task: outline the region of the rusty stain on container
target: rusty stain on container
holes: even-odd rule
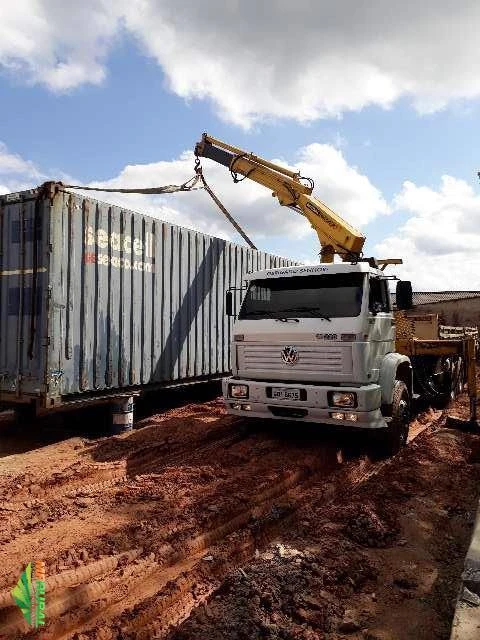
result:
[[[24,402],[34,399],[44,408],[79,398],[84,394],[92,395],[147,388],[167,383],[197,380],[228,374],[230,368],[230,339],[232,323],[224,311],[225,292],[230,286],[241,287],[246,273],[253,270],[286,266],[293,262],[263,252],[254,250],[63,190],[59,184],[46,183],[37,189],[0,196],[0,400],[4,403]]]

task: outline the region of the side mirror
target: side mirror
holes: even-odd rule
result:
[[[396,287],[396,305],[398,310],[407,310],[413,308],[413,299],[412,286],[410,281],[398,281]]]
[[[225,311],[227,316],[232,316],[234,315],[233,310],[233,293],[232,291],[228,291],[226,292],[225,303]]]

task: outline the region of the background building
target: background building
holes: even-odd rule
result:
[[[442,292],[413,292],[414,311],[419,314],[438,314],[440,323],[446,325],[475,326],[480,328],[480,291],[446,291]],[[392,294],[393,301],[395,305],[395,294]]]

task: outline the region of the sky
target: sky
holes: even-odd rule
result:
[[[479,0],[431,0],[415,1],[371,0],[367,4],[352,0],[205,0],[199,4],[167,0],[83,0],[82,4],[53,0],[18,0],[0,5],[0,194],[29,188],[49,179],[84,185],[133,188],[182,183],[193,175],[193,147],[204,131],[231,144],[299,170],[316,181],[314,194],[367,235],[364,252],[367,256],[403,258],[404,265],[394,272],[412,281],[415,290],[480,290],[480,156],[480,87],[478,33],[480,18]],[[260,249],[308,263],[318,262],[318,237],[301,215],[280,206],[267,190],[247,180],[235,185],[225,167],[203,160],[204,173],[210,185]],[[243,242],[203,191],[158,196],[98,194],[101,199],[236,242]]]

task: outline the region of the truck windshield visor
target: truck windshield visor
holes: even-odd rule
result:
[[[324,318],[355,317],[360,314],[362,302],[364,285],[364,275],[360,273],[351,273],[347,274],[332,274],[251,280],[239,314],[239,319],[290,318],[324,317]]]

